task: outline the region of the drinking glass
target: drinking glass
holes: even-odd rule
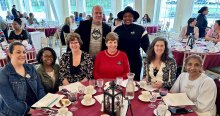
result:
[[[97,86],[99,87],[98,92],[102,92],[102,88],[104,83],[104,80],[102,79],[98,79],[97,82]]]
[[[116,84],[119,85],[119,88],[123,80],[123,77],[116,77]]]
[[[78,91],[80,95],[81,93],[81,96],[79,96],[79,99],[82,99],[83,98],[84,90],[85,92],[85,88],[82,84],[81,86],[78,86]]]
[[[140,81],[140,87],[143,91],[144,89],[144,88],[147,84],[147,83],[144,79]]]
[[[162,102],[162,97],[167,95],[168,91],[168,89],[166,88],[160,88],[159,91],[160,97],[161,95],[161,101],[157,104],[164,104],[163,100]]]
[[[155,108],[157,106],[153,103],[155,103],[157,99],[157,95],[152,93],[152,95],[150,99],[151,104],[149,104],[150,109],[151,108]]]
[[[96,87],[96,83],[95,79],[91,79],[90,81],[89,79],[89,85],[91,85],[95,88]]]
[[[77,91],[74,91],[70,93],[68,97],[69,97],[69,99],[72,103],[73,107],[72,105],[72,108],[70,108],[70,111],[75,111],[79,109],[75,106],[73,105],[77,104]]]

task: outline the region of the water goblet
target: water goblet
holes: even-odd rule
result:
[[[81,85],[82,86],[78,86],[78,91],[80,95],[81,93],[81,96],[79,96],[79,99],[82,99],[83,97],[84,92],[85,90],[85,86]]]
[[[142,90],[142,92],[147,84],[147,83],[144,79],[140,81],[140,87]]]
[[[79,109],[75,106],[73,105],[76,104],[77,104],[77,91],[74,91],[68,94],[70,95],[68,97],[70,101],[71,101],[73,106],[70,108],[70,111],[75,111]]]
[[[123,80],[123,77],[116,77],[116,84],[120,87],[121,84]]]
[[[164,104],[163,100],[162,102],[162,97],[167,95],[168,91],[168,89],[166,88],[160,88],[159,91],[160,97],[161,95],[161,101],[157,104]]]
[[[152,93],[152,95],[150,99],[151,104],[149,104],[150,109],[151,108],[155,108],[157,106],[153,103],[155,103],[157,99],[157,95]]]
[[[89,85],[91,85],[95,88],[96,87],[96,83],[95,79],[91,79],[90,81],[89,79]]]
[[[97,82],[97,86],[99,87],[98,92],[102,92],[102,88],[104,83],[104,80],[102,79],[98,79]]]

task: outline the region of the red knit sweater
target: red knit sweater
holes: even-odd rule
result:
[[[108,50],[104,50],[104,51],[99,52],[97,56],[96,57],[94,67],[94,77],[95,79],[102,78],[115,79],[117,77],[123,77],[125,79],[127,78],[127,74],[130,70],[130,68],[127,56],[124,52],[118,50],[115,54],[111,55],[106,51]]]

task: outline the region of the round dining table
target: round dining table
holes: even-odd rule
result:
[[[53,36],[58,28],[56,27],[26,27],[26,30],[29,32],[40,31],[44,31],[46,36],[46,37]]]
[[[91,106],[85,106],[81,104],[81,99],[77,99],[78,103],[73,105],[73,104],[67,107],[70,111],[71,107],[75,106],[79,109],[73,112],[72,111],[73,116],[99,116],[103,115],[104,116],[105,113],[101,111],[101,104],[97,101]],[[135,92],[135,96],[134,99],[130,100],[132,110],[133,114],[133,116],[155,116],[153,112],[155,108],[150,108],[148,105],[151,103],[149,102],[143,102],[138,99],[138,97],[141,93],[142,90],[139,89],[139,90]],[[33,116],[41,115],[42,116],[47,116],[47,114],[44,114],[42,110],[43,109],[38,109],[34,111]],[[183,115],[185,116],[196,116],[198,115],[194,112],[186,114]],[[132,116],[130,108],[128,106],[128,110],[126,116]],[[94,96],[101,94],[103,94],[103,92],[99,92],[97,91],[96,95],[95,93],[93,97],[95,100]],[[154,104],[158,105],[158,104],[161,100],[162,99],[157,99],[157,100]],[[89,84],[89,82],[84,82],[86,83],[82,83],[83,85],[88,86]],[[104,81],[105,83],[109,81],[111,81],[111,79],[104,79]],[[125,92],[125,88],[121,87],[123,91],[123,92]],[[53,108],[57,108],[55,105]],[[98,90],[98,89],[96,86],[96,90]],[[179,115],[174,115],[177,116]],[[181,116],[183,116],[182,114]]]

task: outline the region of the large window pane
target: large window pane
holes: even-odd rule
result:
[[[130,7],[134,8],[135,2],[135,0],[123,0],[123,9],[127,6],[132,6]]]
[[[99,5],[103,7],[104,13],[106,15],[108,15],[111,11],[111,1],[113,0],[86,0],[86,14],[90,14],[91,16],[92,12],[92,7],[96,5]]]
[[[35,16],[35,18],[40,19],[46,19],[46,14],[44,13],[45,11],[45,7],[44,0],[31,0],[32,13],[33,12]]]
[[[76,10],[76,0],[70,0],[71,13],[73,14]]]
[[[5,11],[9,10],[9,4],[8,0],[0,0],[1,10],[1,11]]]
[[[220,8],[219,10],[220,6],[220,0],[194,0],[193,10],[192,13],[192,17],[197,17],[198,13],[198,11],[201,7],[206,6],[208,7],[209,11],[208,16],[207,14],[208,26],[210,27],[214,24],[215,20],[219,20],[220,18]]]
[[[177,1],[178,0],[161,0],[161,5],[159,19],[160,22],[158,23],[162,25],[162,29],[167,30],[171,30],[169,29],[173,28],[174,20],[176,11]]]

